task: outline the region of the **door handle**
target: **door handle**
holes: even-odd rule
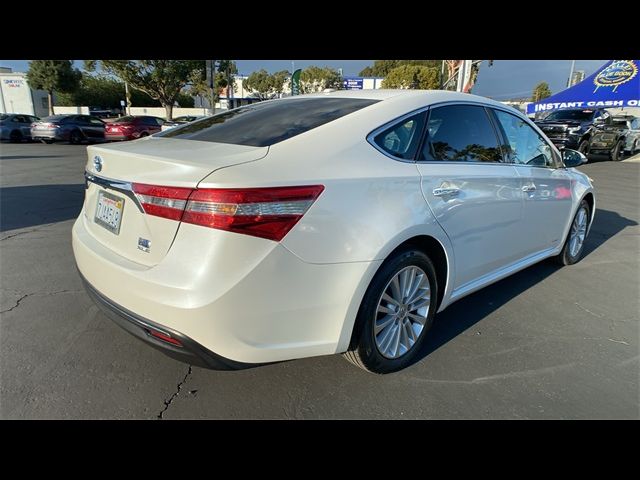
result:
[[[523,186],[522,189],[523,192],[532,192],[536,190],[538,188],[532,183]]]
[[[436,196],[454,196],[459,194],[460,193],[460,189],[456,187],[439,187],[433,189],[433,195]]]

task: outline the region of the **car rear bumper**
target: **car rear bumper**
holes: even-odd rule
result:
[[[61,132],[57,130],[37,130],[31,129],[31,138],[34,140],[41,140],[39,139],[48,140],[55,140],[61,141],[69,139],[67,134],[67,137]]]
[[[128,318],[149,324],[186,340],[187,350],[172,353],[186,353],[185,361],[204,356],[208,365],[260,364],[291,359],[337,353],[346,350],[357,311],[364,292],[381,261],[326,264],[313,264],[304,262],[280,244],[268,240],[182,223],[166,256],[155,266],[141,265],[115,253],[92,236],[86,225],[84,208],[73,227],[72,240],[74,254],[79,271],[93,289]],[[148,340],[143,328],[137,325],[138,337]]]
[[[234,361],[215,354],[185,335],[167,327],[159,325],[152,321],[141,317],[121,306],[115,303],[99,292],[80,274],[85,289],[89,296],[105,315],[119,326],[132,335],[169,356],[183,362],[190,364],[218,370],[232,370],[252,367],[260,364],[247,364]],[[178,341],[183,346],[177,346],[152,336],[151,331],[160,332]]]

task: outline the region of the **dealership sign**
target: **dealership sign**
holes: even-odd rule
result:
[[[363,88],[363,78],[361,77],[346,77],[343,81],[343,88],[346,90],[362,90]]]
[[[18,88],[24,86],[24,80],[22,79],[4,79],[3,82],[8,88]]]
[[[638,71],[640,60],[611,60],[592,75],[581,82],[548,98],[528,105],[526,113],[533,113],[568,108],[607,108],[640,107],[640,78]]]

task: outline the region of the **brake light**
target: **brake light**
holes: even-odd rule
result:
[[[187,223],[279,241],[289,232],[308,210],[325,188],[321,185],[235,189],[200,189],[192,190],[183,188],[161,187],[139,184],[133,184],[133,189],[140,201],[146,213]]]
[[[183,222],[265,238],[279,242],[303,216],[325,188],[321,185],[309,186],[281,187],[244,189],[209,189],[195,190],[190,196],[182,218]]]

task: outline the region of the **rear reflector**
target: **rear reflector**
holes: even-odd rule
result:
[[[147,214],[158,216],[193,224],[255,236],[276,241],[280,241],[302,217],[318,197],[324,189],[323,185],[235,189],[192,189],[133,184],[133,189]]]
[[[147,332],[152,336],[167,343],[169,343],[176,346],[181,347],[183,346],[181,342],[177,339],[174,338],[169,335],[159,331],[152,329],[147,329]]]

